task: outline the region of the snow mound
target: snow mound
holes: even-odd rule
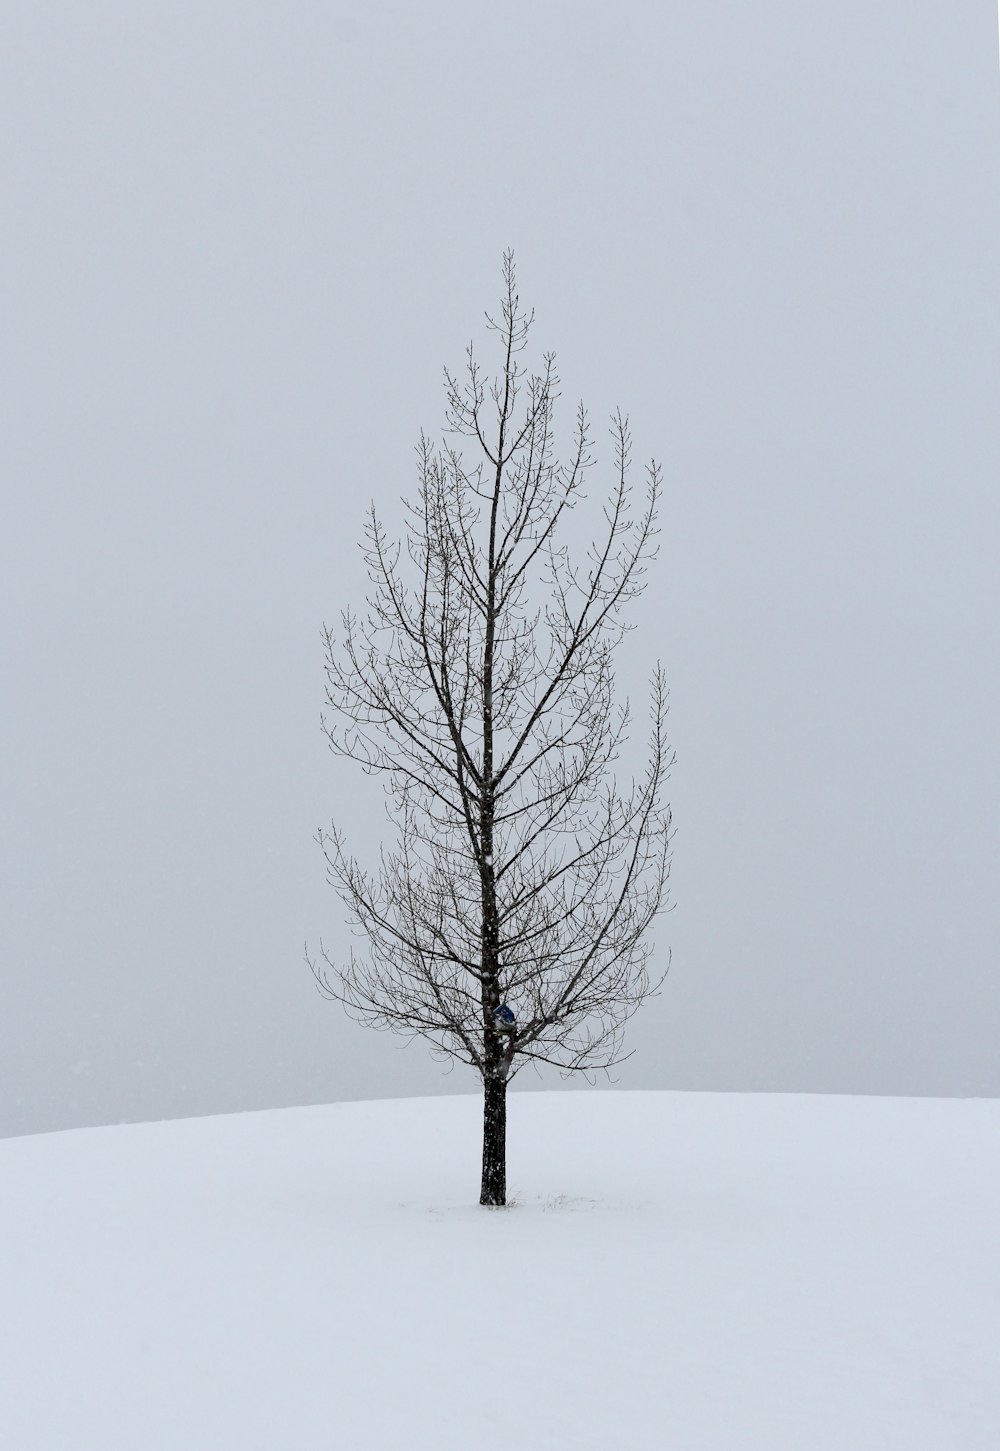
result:
[[[512,1095],[509,1110],[511,1208],[478,1208],[479,1101],[472,1097],[351,1104],[61,1133],[0,1143],[1,1442],[12,1451],[469,1451],[647,1451],[995,1451],[1000,1442],[999,1102],[608,1092]]]

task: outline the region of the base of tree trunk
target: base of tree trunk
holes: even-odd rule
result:
[[[502,1206],[506,1204],[506,1077],[488,1077],[484,1082],[483,1157],[480,1204],[487,1206]]]

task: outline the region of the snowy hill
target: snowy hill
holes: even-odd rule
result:
[[[479,1102],[472,1097],[352,1104],[71,1132],[0,1142],[0,1280],[3,1310],[0,1441],[12,1451],[329,1451],[392,1447],[413,1451],[562,1451],[994,1451],[1000,1443],[1000,1102],[605,1092],[513,1095],[510,1106],[510,1209],[490,1212],[477,1207]]]

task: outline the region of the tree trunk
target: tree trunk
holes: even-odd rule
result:
[[[490,1206],[502,1206],[506,1204],[506,1096],[507,1080],[505,1076],[491,1074],[484,1079],[483,1157],[480,1204]]]

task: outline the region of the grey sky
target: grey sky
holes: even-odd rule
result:
[[[317,725],[323,678],[318,626],[363,589],[356,543],[369,497],[391,518],[413,481],[412,444],[442,421],[441,365],[456,362],[497,293],[501,249],[514,246],[540,347],[558,351],[567,416],[580,395],[599,421],[619,403],[631,413],[638,456],[659,455],[667,481],[662,557],[622,662],[621,682],[640,703],[650,658],[661,656],[673,686],[676,909],[658,929],[675,962],[665,994],[635,1023],[626,1086],[932,1093],[1000,1093],[996,612],[1000,443],[1000,93],[994,8],[966,0],[640,4],[642,5],[18,4],[6,7],[0,69],[3,189],[2,736],[3,783],[0,1132],[345,1097],[474,1089],[474,1081],[351,1025],[318,998],[302,961],[303,939],[346,940],[311,833],[334,813],[370,842],[378,790],[328,757]]]

